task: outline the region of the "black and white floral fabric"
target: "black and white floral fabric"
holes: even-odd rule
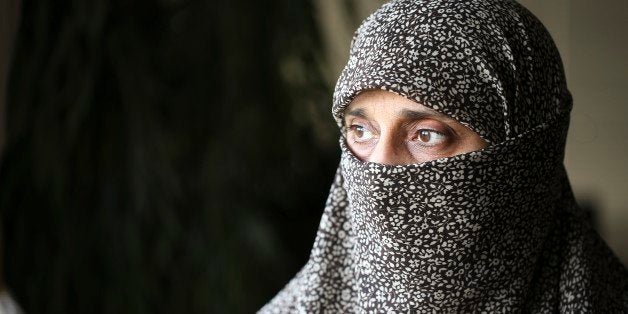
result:
[[[342,159],[326,205],[309,261],[295,277],[260,313],[399,313],[520,312],[615,313],[628,312],[628,272],[584,219],[574,200],[563,164],[564,147],[572,101],[566,85],[560,57],[548,33],[534,16],[513,0],[398,0],[389,2],[364,21],[354,36],[349,60],[336,86],[333,109],[334,118],[342,125],[343,110],[359,92],[372,89],[388,90],[423,104],[452,117],[475,131],[490,144],[483,150],[413,165],[385,165],[361,161],[352,154],[341,139]]]

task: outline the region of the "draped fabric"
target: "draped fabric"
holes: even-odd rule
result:
[[[332,112],[341,127],[344,109],[361,91],[381,89],[396,93],[451,117],[478,133],[489,145],[482,150],[412,165],[386,165],[362,161],[353,155],[341,137],[342,158],[321,221],[309,261],[275,298],[261,309],[260,313],[556,312],[628,312],[628,272],[589,225],[574,200],[563,162],[565,142],[572,103],[558,51],[546,30],[532,14],[514,1],[488,0],[396,0],[386,4],[364,21],[354,36],[348,62],[337,83]]]

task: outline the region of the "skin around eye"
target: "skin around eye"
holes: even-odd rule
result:
[[[421,119],[421,120],[411,122],[407,129],[408,140],[411,144],[423,146],[426,149],[441,149],[443,148],[456,138],[455,131],[442,122],[431,119]]]
[[[347,133],[348,137],[352,142],[357,143],[363,143],[375,139],[376,135],[368,128],[362,125],[357,124],[353,124],[348,127]]]
[[[412,123],[414,126],[405,131],[406,137],[405,146],[397,149],[407,153],[413,159],[417,161],[425,161],[449,156],[452,150],[458,142],[458,138],[454,131],[442,122],[431,119],[423,119]]]
[[[354,119],[354,121],[348,122],[345,131],[345,136],[347,144],[351,151],[357,156],[362,159],[367,155],[376,147],[379,139],[379,135],[377,129],[371,125],[368,122],[361,119]]]
[[[434,110],[402,96],[389,92],[380,90],[364,91],[350,103],[344,114],[344,133],[349,150],[358,158],[365,161],[393,165],[397,165],[424,162],[440,158],[452,156],[484,148],[487,144],[479,135],[457,121]]]
[[[443,143],[447,140],[447,135],[437,131],[428,129],[420,129],[412,139],[413,140],[418,142],[422,145],[429,147],[433,147]]]
[[[456,137],[455,132],[441,122],[431,119],[421,119],[417,121],[411,121],[398,124],[396,128],[386,128],[385,133],[395,133],[389,141],[394,142],[398,151],[400,147],[415,159],[420,160],[438,158],[446,155],[450,146]],[[350,119],[347,121],[346,134],[347,144],[352,151],[360,158],[365,159],[369,157],[374,149],[379,145],[380,135],[377,128],[373,126],[377,121],[369,121],[362,119]]]

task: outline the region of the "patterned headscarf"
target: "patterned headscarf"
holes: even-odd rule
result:
[[[323,313],[528,312],[590,312],[613,313],[628,311],[628,272],[589,225],[575,203],[563,164],[564,148],[572,102],[566,84],[559,54],[549,34],[534,15],[512,0],[395,0],[386,4],[363,22],[354,37],[349,60],[336,86],[333,108],[334,119],[342,126],[344,108],[362,91],[377,89],[391,91],[451,117],[478,133],[490,145],[482,150],[412,165],[386,165],[362,161],[353,155],[341,138],[342,159],[326,205],[309,261],[294,278],[260,313]]]

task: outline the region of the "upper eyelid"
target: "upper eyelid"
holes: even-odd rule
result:
[[[429,129],[429,130],[437,132],[441,134],[446,138],[448,142],[453,143],[451,142],[456,142],[460,140],[460,136],[456,130],[452,127],[445,123],[440,122],[440,124],[444,126],[445,130],[441,131],[442,130],[436,130],[432,128],[420,128],[420,127],[417,129]]]
[[[349,129],[351,126],[356,124],[366,128],[373,131],[379,131],[379,129],[369,120],[365,118],[355,116],[353,117],[345,120],[345,128]]]
[[[431,119],[419,119],[421,120],[417,120],[409,121],[403,124],[404,129],[405,128],[412,128],[416,127],[418,129],[426,129],[435,131],[441,133],[446,133],[444,134],[450,133],[454,134],[454,129],[446,123],[437,120]],[[443,127],[444,130],[437,129],[432,126],[425,127],[421,127],[417,125],[424,121],[428,120],[435,121],[439,125]]]
[[[446,121],[441,120],[442,116],[428,112],[426,113],[407,110],[408,111],[403,113],[406,115],[405,120],[400,126],[407,129],[407,128],[425,121],[432,121],[443,127],[443,130],[434,128],[433,127],[421,128],[422,129],[428,129],[451,137],[458,138],[459,136],[458,132]],[[344,128],[348,131],[352,125],[357,124],[373,132],[379,132],[379,128],[375,126],[365,114],[362,109],[356,109],[344,115]]]

